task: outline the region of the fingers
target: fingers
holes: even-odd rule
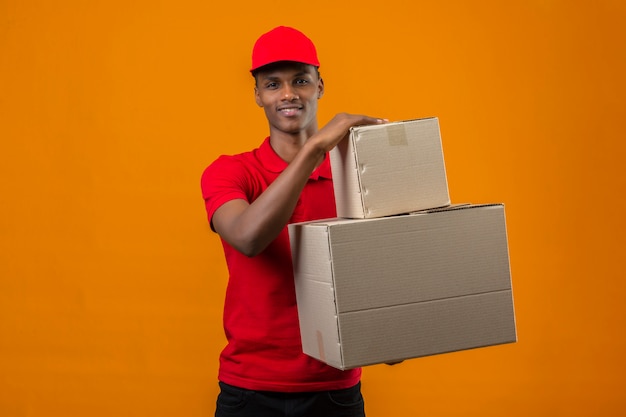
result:
[[[380,124],[388,123],[388,119],[371,117],[364,115],[359,115],[344,113],[339,113],[325,127],[326,130],[334,131],[342,138],[347,135],[350,128],[358,126]]]
[[[334,117],[329,124],[330,124],[336,121],[338,124],[343,125],[347,130],[351,127],[362,125],[382,124],[390,122],[388,119],[371,117],[369,116],[344,113],[340,113]]]
[[[363,118],[362,124],[361,122],[360,125],[383,124],[387,123],[390,121],[388,119],[382,118],[375,118],[367,116],[362,116]],[[353,125],[356,126],[358,125]]]
[[[344,113],[341,113],[336,115],[333,119],[312,137],[310,141],[318,146],[326,152],[330,151],[333,148],[343,139],[348,136],[351,127],[366,125],[381,124],[388,123],[388,119],[371,117],[369,116]]]

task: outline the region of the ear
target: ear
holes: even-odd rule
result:
[[[324,86],[324,82],[321,76],[318,82],[318,99],[319,99],[324,95],[324,91],[325,87]]]
[[[256,104],[260,107],[263,107],[263,104],[262,104],[258,89],[256,86],[254,89],[255,100]]]

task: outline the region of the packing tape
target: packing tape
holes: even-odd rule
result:
[[[407,134],[405,124],[401,123],[402,124],[392,124],[384,127],[387,133],[388,141],[389,146],[408,146]]]

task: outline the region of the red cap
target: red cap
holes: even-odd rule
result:
[[[280,61],[290,61],[308,64],[318,67],[320,66],[315,47],[312,41],[305,35],[301,32],[291,27],[279,26],[264,34],[259,37],[254,46],[252,54],[252,66],[250,71],[253,71],[263,66]]]

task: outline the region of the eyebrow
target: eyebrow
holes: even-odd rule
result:
[[[261,76],[260,78],[264,80],[277,80],[281,77],[276,76],[278,75],[273,75],[273,73],[268,73],[268,75]],[[308,75],[312,75],[311,74],[305,71],[301,71],[294,74],[293,77],[300,77]]]

